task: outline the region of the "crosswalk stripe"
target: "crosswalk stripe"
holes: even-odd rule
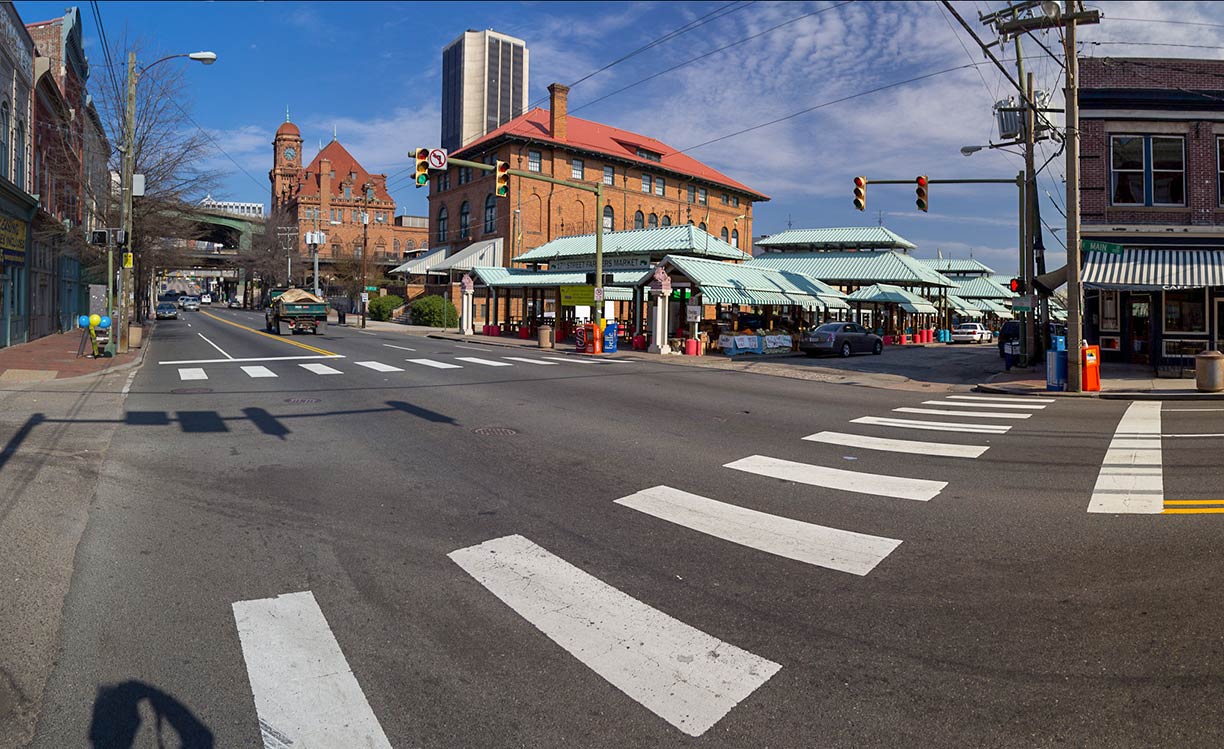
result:
[[[1011,425],[975,424],[955,422],[942,422],[883,417],[864,416],[851,420],[851,423],[933,431],[963,432],[968,433],[1003,434],[1011,429]]]
[[[1041,404],[1021,404],[989,402],[982,403],[976,402],[971,402],[930,400],[928,401],[923,401],[923,405],[949,406],[965,408],[990,408],[999,409],[1030,410],[1035,411],[1044,409],[1048,406]]]
[[[927,501],[938,495],[948,482],[908,478],[849,471],[758,455],[754,455],[724,465],[724,467],[764,476],[826,488],[904,499]]]
[[[941,409],[931,409],[910,407],[893,408],[893,412],[948,416],[958,416],[968,418],[1020,419],[1026,419],[1031,418],[1032,414],[1028,413],[977,412],[969,412]]]
[[[547,366],[556,366],[556,362],[545,361],[535,358],[506,356],[505,359],[526,363]]]
[[[235,602],[232,607],[265,749],[288,747],[367,747],[372,749],[391,748],[390,744],[311,592],[305,591],[264,599]]]
[[[400,372],[405,371],[401,368],[374,361],[366,361],[364,362],[353,362],[356,364],[378,372]]]
[[[962,400],[992,401],[999,402],[1030,403],[1053,403],[1057,400],[1053,398],[1041,398],[1025,396],[1016,397],[1006,396],[966,395],[949,395],[944,396],[951,399]]]
[[[1118,424],[1101,466],[1088,509],[1088,513],[1161,513],[1164,507],[1163,463],[1161,432],[1161,401],[1137,401],[1130,405]]]
[[[181,381],[200,380],[207,380],[208,376],[203,368],[181,368],[177,370]]]
[[[344,374],[341,370],[336,369],[320,363],[301,363],[299,366],[315,374],[322,375],[333,375]]]
[[[407,362],[440,369],[450,369],[461,368],[463,366],[429,359],[406,359]]]
[[[480,365],[496,367],[505,367],[514,366],[511,364],[506,362],[502,362],[475,357],[456,357],[456,360]]]
[[[829,444],[883,451],[943,457],[958,457],[977,458],[990,448],[986,446],[965,445],[884,438],[830,431],[822,432],[804,437],[804,440]]]
[[[522,536],[514,534],[451,552],[448,556],[479,583],[554,642],[616,688],[687,735],[698,737],[780,670],[781,665],[722,641],[643,603],[556,556]]]
[[[589,360],[582,359],[575,357],[541,357],[552,361],[581,364],[586,365],[592,365],[596,362]]]
[[[256,378],[274,378],[278,376],[266,367],[262,366],[242,366],[241,368],[249,377]]]
[[[900,540],[870,535],[807,523],[725,503],[665,486],[656,486],[619,499],[616,503],[693,530],[750,548],[813,565],[859,575],[866,575],[901,544]]]

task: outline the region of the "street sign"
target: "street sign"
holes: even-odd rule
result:
[[[1123,250],[1123,245],[1103,241],[1082,239],[1081,242],[1081,248],[1083,252],[1097,252],[1118,255],[1122,254]]]
[[[686,322],[701,322],[702,307],[699,305],[688,305],[686,308]]]
[[[378,287],[374,286],[365,286],[365,291],[369,292],[373,292],[378,290]]]
[[[448,156],[446,149],[440,148],[434,148],[429,151],[428,162],[431,169],[443,169],[447,168]]]
[[[368,304],[369,300],[369,294],[362,291],[361,295],[361,302],[363,305]]]
[[[604,301],[605,297],[605,292],[603,287],[596,287],[593,291],[593,302],[600,302]]]
[[[1034,306],[1034,298],[1030,295],[1026,295],[1013,298],[1011,304],[1013,311],[1031,311]]]
[[[133,268],[133,253],[129,252],[124,252],[122,259],[122,267],[126,269]]]
[[[587,285],[579,285],[575,286],[560,286],[562,306],[588,306],[593,305],[595,301],[594,294],[594,287]]]

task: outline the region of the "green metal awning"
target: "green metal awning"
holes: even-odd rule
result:
[[[918,304],[907,302],[899,303],[899,307],[906,312],[917,314],[936,314],[937,310],[932,304]]]
[[[1002,319],[1012,319],[1013,315],[1010,309],[990,299],[978,299],[971,301],[978,309],[986,313],[992,314]]]
[[[586,273],[567,271],[535,271],[523,269],[510,269],[499,267],[475,267],[471,272],[480,282],[492,289],[543,288],[555,288],[561,286],[586,285]],[[612,285],[604,287],[605,299],[613,301],[631,301],[633,297],[633,286],[641,275],[638,271],[612,272]]]
[[[660,264],[661,268],[669,266],[683,274],[699,289],[707,303],[746,305],[799,306],[808,309],[831,309],[846,308],[844,294],[814,278],[798,273],[769,268],[758,268],[748,264],[738,264],[693,257],[668,255]],[[638,278],[638,284],[650,283],[654,270]]]
[[[786,294],[779,292],[760,291],[722,287],[702,286],[700,290],[704,303],[721,304],[748,305],[784,305],[803,304],[804,302],[795,301]]]

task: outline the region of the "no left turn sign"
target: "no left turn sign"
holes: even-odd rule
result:
[[[429,167],[435,169],[445,169],[447,165],[447,150],[440,148],[435,148],[430,150],[428,157]]]

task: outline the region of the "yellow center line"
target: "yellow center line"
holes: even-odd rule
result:
[[[273,335],[223,318],[202,310],[199,313],[225,324],[230,325],[267,338],[314,352],[320,354],[331,356],[342,356],[332,352],[277,335]]]
[[[1224,505],[1224,499],[1205,499],[1201,500],[1165,500],[1163,504],[1168,505]]]
[[[1217,514],[1224,513],[1224,508],[1196,508],[1192,509],[1164,509],[1162,514]]]

